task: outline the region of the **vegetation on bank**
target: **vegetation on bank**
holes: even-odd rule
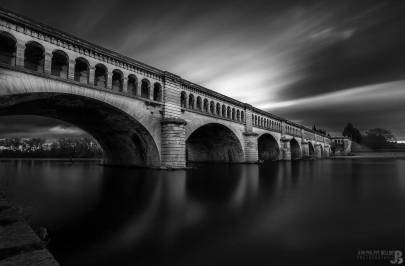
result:
[[[63,138],[53,141],[49,141],[39,138],[10,138],[0,139],[0,157],[3,158],[103,158],[103,151],[99,144],[94,139],[87,137],[79,137],[77,138]]]
[[[405,151],[405,143],[397,143],[396,138],[390,130],[381,128],[375,128],[367,130],[362,134],[360,132],[357,128],[354,127],[352,123],[348,123],[344,129],[342,135],[347,137],[356,142],[360,144],[370,148],[376,151]]]

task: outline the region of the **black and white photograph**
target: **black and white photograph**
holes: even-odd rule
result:
[[[405,251],[405,0],[194,0],[36,0],[0,0],[0,266],[347,266],[404,264]]]

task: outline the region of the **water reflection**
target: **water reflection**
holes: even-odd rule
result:
[[[358,249],[391,247],[397,249],[404,246],[405,232],[402,225],[405,220],[402,205],[405,201],[404,194],[405,160],[390,160],[375,162],[368,160],[279,162],[260,165],[195,165],[195,169],[184,171],[160,171],[144,169],[112,168],[102,167],[93,162],[21,161],[0,162],[0,184],[11,199],[33,211],[32,222],[49,227],[52,238],[50,248],[63,265],[247,265],[279,264],[294,265],[307,261],[315,265],[314,256],[321,256],[330,261],[353,262],[353,255]],[[389,230],[395,229],[395,234]]]

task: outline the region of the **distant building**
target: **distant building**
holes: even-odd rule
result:
[[[347,155],[351,153],[352,149],[352,142],[349,138],[345,137],[331,137],[331,143],[332,151],[333,155]]]

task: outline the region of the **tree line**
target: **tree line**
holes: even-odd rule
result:
[[[352,123],[348,123],[343,130],[342,135],[345,136],[358,143],[376,150],[405,150],[405,144],[397,143],[396,138],[390,130],[381,128],[375,128],[367,130],[363,134],[355,127],[354,127]]]
[[[103,158],[103,151],[99,144],[93,139],[89,137],[79,137],[77,138],[62,138],[54,141],[48,142],[44,139],[40,138],[10,138],[0,139],[0,157],[5,158],[5,157],[12,158]]]

